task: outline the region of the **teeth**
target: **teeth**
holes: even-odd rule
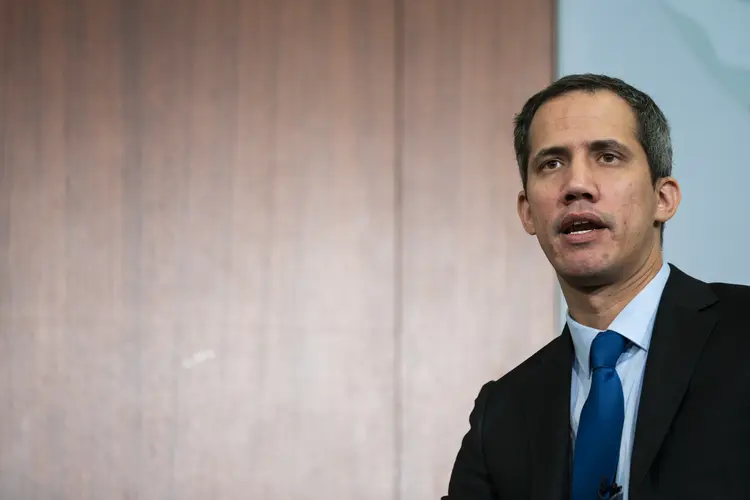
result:
[[[570,232],[570,234],[583,234],[593,231],[590,229],[586,229],[584,230],[575,230]]]

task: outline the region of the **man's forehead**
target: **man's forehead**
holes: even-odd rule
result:
[[[605,91],[596,93],[574,92],[556,97],[545,103],[538,109],[532,121],[530,129],[531,150],[552,145],[573,147],[606,138],[613,138],[623,142],[631,142],[636,140],[636,125],[634,113],[626,102],[614,93]]]

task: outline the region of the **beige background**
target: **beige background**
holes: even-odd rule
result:
[[[552,78],[552,0],[191,0],[0,0],[0,497],[18,499],[433,499],[442,494],[475,396],[482,382],[501,375],[554,336],[554,277],[534,240],[522,233],[513,208],[519,184],[511,148],[511,119],[525,99]]]

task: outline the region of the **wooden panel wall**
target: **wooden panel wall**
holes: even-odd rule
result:
[[[403,211],[403,325],[401,377],[403,382],[401,499],[434,499],[445,493],[446,484],[461,437],[468,428],[468,416],[481,384],[507,371],[552,338],[554,284],[551,269],[534,238],[525,235],[516,214],[516,197],[521,187],[512,146],[512,118],[532,92],[548,84],[551,78],[552,14],[549,0],[507,1],[419,0],[405,3],[406,41],[405,45]]]
[[[485,379],[495,378],[554,335],[552,274],[533,241],[522,234],[513,212],[518,183],[510,147],[510,118],[528,95],[551,79],[551,0],[497,2],[477,0],[0,0],[0,498],[43,499],[427,499],[441,495],[476,391]]]

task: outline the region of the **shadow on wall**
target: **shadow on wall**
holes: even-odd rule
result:
[[[686,45],[707,69],[708,74],[715,76],[726,90],[737,99],[742,107],[750,112],[750,28],[750,0],[714,0],[710,2],[677,0],[662,0],[665,11],[674,24]]]

